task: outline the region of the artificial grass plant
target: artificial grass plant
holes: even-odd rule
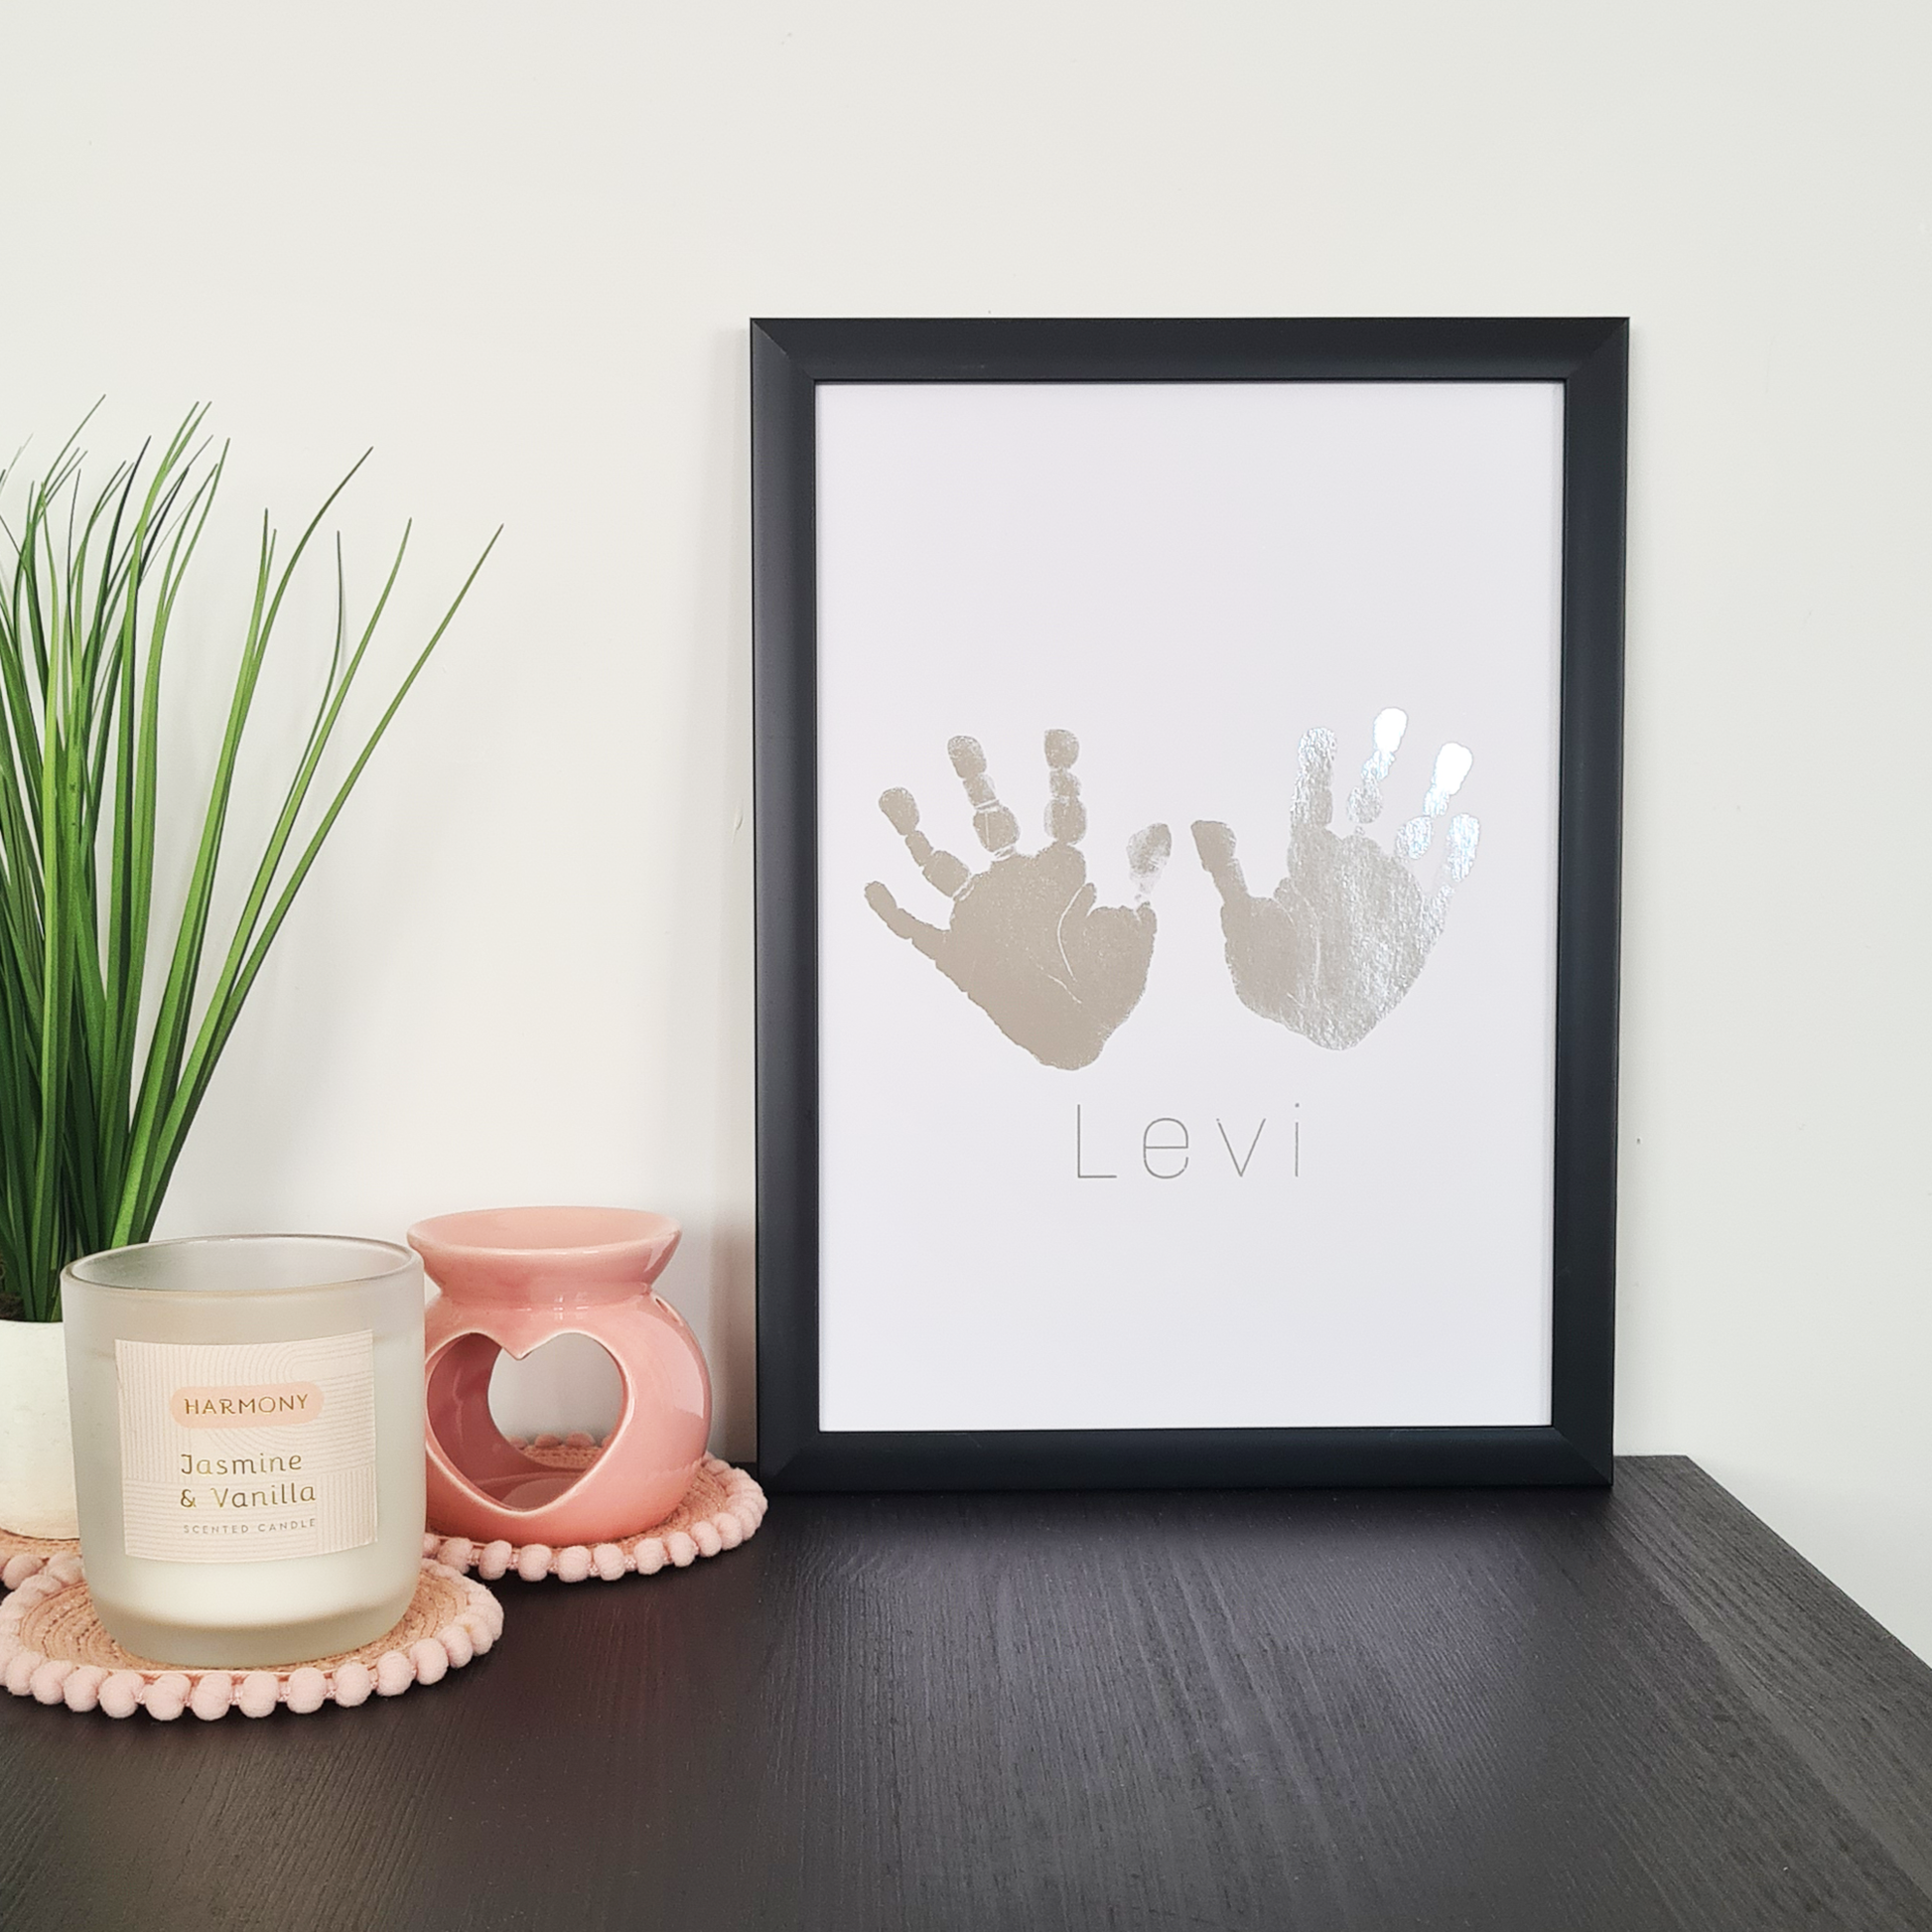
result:
[[[278,568],[278,537],[263,514],[252,606],[211,776],[191,805],[201,829],[181,903],[156,906],[155,832],[163,813],[185,809],[160,796],[164,658],[179,596],[215,500],[227,456],[197,444],[206,410],[191,412],[144,477],[148,450],[84,497],[77,431],[40,478],[27,482],[18,523],[0,516],[0,1312],[57,1320],[62,1267],[80,1254],[148,1238],[216,1064],[285,916],[378,742],[468,594],[494,536],[409,668],[319,815],[304,808],[400,571],[410,538],[407,525],[381,592],[352,644],[339,538],[335,645],[317,709],[272,826],[248,854],[254,870],[231,932],[210,932],[217,868],[236,843],[228,820],[238,758],[260,676],[291,581],[320,525],[361,463],[335,487]]]

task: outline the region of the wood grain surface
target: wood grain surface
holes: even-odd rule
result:
[[[1687,1461],[1622,1461],[1614,1491],[783,1497],[751,1545],[689,1571],[616,1585],[500,1584],[508,1629],[494,1653],[437,1688],[350,1712],[159,1725],[0,1700],[0,1920],[10,1931],[97,1928],[1480,1928],[1482,1932],[1932,1928],[1932,1674]]]

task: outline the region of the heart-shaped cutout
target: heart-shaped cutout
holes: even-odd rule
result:
[[[552,1334],[520,1357],[505,1347],[496,1358],[489,1384],[489,1408],[499,1430],[508,1438],[529,1441],[546,1435],[560,1439],[585,1435],[600,1443],[617,1427],[624,1407],[624,1379],[608,1347],[600,1340],[576,1329]]]
[[[571,1330],[518,1357],[487,1334],[469,1331],[438,1350],[426,1383],[427,1422],[431,1440],[452,1474],[483,1498],[504,1510],[531,1512],[553,1503],[582,1480],[595,1458],[587,1454],[581,1466],[562,1465],[532,1454],[505,1436],[492,1409],[492,1384],[503,1361],[532,1362],[562,1341],[573,1345],[564,1355],[595,1351],[616,1383],[618,1412],[623,1408],[623,1381],[621,1367],[596,1338]]]

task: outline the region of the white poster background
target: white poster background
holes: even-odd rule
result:
[[[1545,1424],[1549,1422],[1550,1263],[1562,424],[1557,384],[1331,383],[820,385],[818,399],[821,1425],[829,1431]],[[1255,895],[1280,880],[1301,735],[1318,725],[1336,733],[1335,825],[1386,707],[1410,720],[1372,835],[1384,845],[1421,806],[1440,745],[1463,744],[1475,762],[1451,808],[1480,820],[1479,854],[1419,980],[1360,1044],[1330,1051],[1248,1011],[1231,989],[1214,888],[1193,851],[1192,820],[1226,821]],[[1069,1072],[1038,1064],[868,906],[868,881],[938,926],[949,915],[877,804],[888,787],[909,788],[934,845],[986,867],[946,742],[976,736],[1028,853],[1046,843],[1043,732],[1078,736],[1087,868],[1102,904],[1131,903],[1125,843],[1151,820],[1170,825],[1174,854],[1153,897],[1160,925],[1144,996],[1090,1067]],[[1446,818],[1419,870],[1430,887],[1446,846]]]

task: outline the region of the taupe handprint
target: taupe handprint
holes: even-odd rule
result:
[[[1466,777],[1473,759],[1458,744],[1442,747],[1422,813],[1399,829],[1391,853],[1366,834],[1381,810],[1381,792],[1408,723],[1404,712],[1387,709],[1374,720],[1372,752],[1348,799],[1349,834],[1330,831],[1335,738],[1326,730],[1314,729],[1302,738],[1285,875],[1269,897],[1250,897],[1235,852],[1234,834],[1224,823],[1198,820],[1192,828],[1199,857],[1221,893],[1226,955],[1236,994],[1253,1011],[1329,1049],[1358,1043],[1404,998],[1442,933],[1452,895],[1474,863],[1479,829],[1474,817],[1456,816],[1449,827],[1446,855],[1433,888],[1425,890],[1413,867],[1432,844],[1434,824]]]
[[[996,796],[981,746],[972,737],[953,737],[947,750],[972,805],[976,835],[992,859],[986,871],[974,875],[954,854],[934,849],[919,828],[919,810],[910,792],[895,787],[879,803],[929,883],[952,901],[949,926],[936,928],[904,911],[881,882],[866,887],[867,901],[893,931],[913,944],[1017,1044],[1044,1064],[1070,1070],[1089,1065],[1139,1001],[1145,987],[1158,921],[1147,898],[1171,852],[1169,827],[1152,824],[1130,838],[1127,851],[1136,891],[1134,906],[1100,906],[1078,846],[1087,826],[1074,766],[1079,744],[1069,731],[1048,731],[1043,739],[1051,792],[1044,819],[1050,843],[1030,856],[1018,853],[1019,820]]]

